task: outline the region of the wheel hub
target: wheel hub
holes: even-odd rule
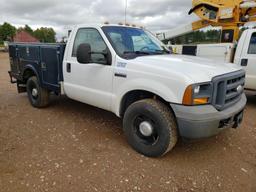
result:
[[[38,95],[38,90],[35,88],[33,88],[32,91],[32,95],[33,97],[37,97]]]
[[[139,130],[143,136],[149,137],[150,136],[153,134],[153,130],[154,130],[152,125],[150,125],[152,124],[146,121],[145,121],[143,122],[139,125]]]

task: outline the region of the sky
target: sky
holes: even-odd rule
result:
[[[41,27],[53,27],[57,33],[57,37],[59,38],[66,35],[68,29],[77,24],[90,23],[103,23],[107,21],[110,23],[115,23],[124,22],[125,4],[125,0],[0,0],[0,24],[4,22],[9,22],[17,27],[24,26],[26,23],[34,29]],[[187,12],[191,9],[192,0],[128,0],[127,13],[127,22],[133,24],[144,26],[148,29],[154,32],[157,31],[172,29],[180,25],[186,24],[196,20],[196,16],[189,16]]]

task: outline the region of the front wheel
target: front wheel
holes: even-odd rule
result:
[[[125,113],[123,121],[124,132],[128,142],[136,151],[146,156],[151,157],[157,157],[161,156],[165,154],[169,151],[176,145],[178,137],[177,134],[177,127],[174,116],[170,110],[166,105],[159,101],[151,99],[147,99],[136,102],[129,106]]]
[[[47,89],[40,87],[37,77],[33,76],[28,79],[26,87],[29,100],[32,106],[38,108],[42,108],[48,106],[49,102],[49,91]]]

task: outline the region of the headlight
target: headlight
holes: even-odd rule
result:
[[[212,94],[213,90],[213,88],[212,84],[208,82],[209,83],[194,84],[187,87],[184,94],[183,99],[183,105],[190,105],[188,106],[196,105],[200,105],[209,104],[211,101]]]

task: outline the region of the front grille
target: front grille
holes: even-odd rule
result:
[[[213,98],[213,104],[217,110],[223,110],[229,107],[234,104],[240,100],[243,93],[243,91],[245,83],[245,72],[241,70],[236,72],[223,75],[213,78],[214,91]]]

